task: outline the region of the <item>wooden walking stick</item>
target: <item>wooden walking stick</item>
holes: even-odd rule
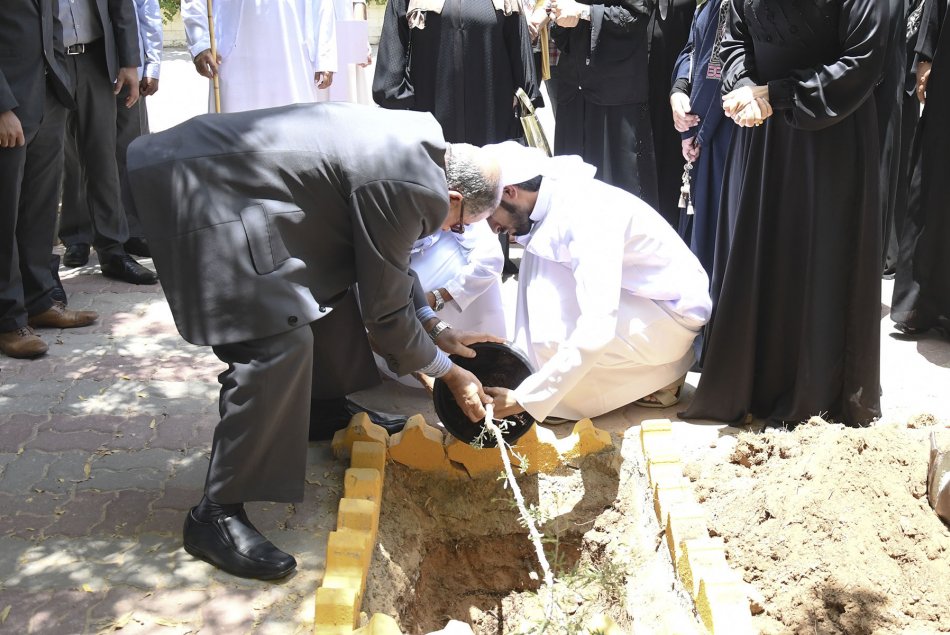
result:
[[[210,51],[213,62],[217,65],[217,54],[214,25],[213,12],[213,0],[207,0],[207,13],[210,43]],[[214,94],[215,113],[220,113],[221,111],[219,78],[218,73],[216,68],[212,78]]]

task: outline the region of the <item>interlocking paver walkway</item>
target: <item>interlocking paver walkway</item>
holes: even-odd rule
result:
[[[107,632],[121,628],[121,632],[293,633],[304,629],[312,611],[312,595],[322,573],[326,533],[332,528],[344,466],[333,460],[326,444],[312,445],[307,499],[299,505],[249,504],[252,519],[265,534],[298,557],[302,567],[292,578],[278,584],[232,579],[180,550],[180,533],[185,511],[199,499],[207,466],[209,441],[217,418],[217,375],[224,367],[207,349],[190,346],[179,338],[160,287],[138,287],[102,278],[93,258],[88,267],[62,272],[71,307],[96,309],[102,317],[95,325],[82,329],[41,331],[51,346],[48,356],[31,362],[0,357],[0,606],[1,632],[63,634]]]

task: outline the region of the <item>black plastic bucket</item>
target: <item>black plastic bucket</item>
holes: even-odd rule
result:
[[[485,387],[501,387],[513,389],[535,371],[526,355],[512,345],[487,342],[482,342],[469,346],[477,352],[474,358],[451,356],[452,361],[461,367],[473,373]],[[455,437],[465,442],[470,443],[477,438],[484,428],[483,422],[472,422],[462,411],[456,402],[454,396],[443,381],[437,379],[434,386],[433,399],[435,409],[444,427]],[[535,421],[526,411],[506,418],[510,423],[502,434],[507,442],[512,444],[529,430]],[[484,438],[484,447],[496,447],[495,435],[488,434]]]

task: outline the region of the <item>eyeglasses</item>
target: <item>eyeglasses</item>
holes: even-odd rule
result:
[[[457,234],[464,234],[465,230],[465,224],[463,223],[464,215],[464,199],[462,199],[460,203],[460,214],[458,223],[454,224],[450,226],[450,231]]]

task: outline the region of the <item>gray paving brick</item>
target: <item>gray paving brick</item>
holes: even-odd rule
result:
[[[21,454],[15,457],[15,459],[7,464],[0,479],[0,491],[21,494],[28,492],[33,486],[43,478],[49,465],[56,460],[56,456],[43,452],[32,450],[26,450]]]
[[[50,411],[73,415],[125,415],[134,410],[140,394],[144,394],[147,384],[136,382],[117,380],[108,380],[98,381],[83,379],[74,382],[65,393],[61,402]]]
[[[48,377],[41,379],[28,379],[10,382],[0,385],[0,397],[5,398],[16,398],[29,395],[59,395],[64,394],[68,387],[72,384],[72,380],[55,377]]]
[[[0,411],[10,413],[48,414],[64,399],[64,392],[51,395],[42,394],[32,395],[26,395],[14,397],[0,396]]]
[[[43,423],[48,420],[48,416],[40,415],[19,414],[5,417],[0,421],[0,452],[17,452],[29,440],[33,437],[38,427]]]
[[[147,449],[145,450],[128,452],[124,451],[117,451],[100,457],[93,463],[93,470],[105,469],[114,470],[153,469],[169,473],[175,469],[181,458],[179,453],[164,449]]]
[[[210,441],[208,449],[202,452],[192,452],[183,457],[179,457],[172,475],[166,482],[165,487],[190,488],[203,488],[209,464]]]
[[[33,487],[44,492],[56,493],[71,492],[75,490],[77,484],[87,480],[85,469],[87,462],[91,465],[93,454],[87,451],[74,450],[56,454],[44,478],[40,479]]]
[[[114,434],[97,431],[87,430],[72,432],[64,432],[53,430],[45,430],[38,433],[36,437],[26,443],[27,448],[52,452],[57,452],[77,449],[91,452],[106,446]]]

